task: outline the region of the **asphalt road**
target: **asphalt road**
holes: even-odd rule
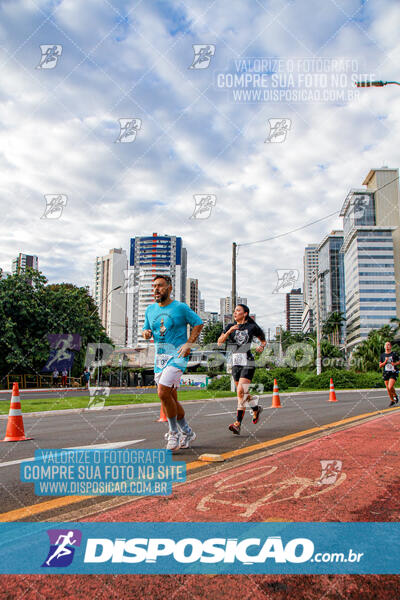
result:
[[[34,438],[30,441],[0,444],[0,513],[44,501],[49,498],[35,496],[33,484],[20,482],[20,460],[33,457],[35,449],[69,448],[93,445],[103,446],[110,443],[125,442],[121,447],[142,448],[165,448],[164,434],[167,430],[167,423],[156,423],[160,408],[156,403],[119,408],[58,414],[49,412],[38,415],[24,415],[25,434]],[[338,402],[328,403],[329,392],[297,395],[293,394],[281,395],[282,408],[271,409],[271,395],[264,397],[262,403],[265,409],[257,425],[252,425],[251,416],[247,410],[241,436],[234,436],[227,428],[234,418],[236,407],[235,398],[185,402],[186,416],[198,435],[193,448],[176,453],[176,460],[194,461],[203,453],[222,453],[341,420],[346,418],[387,408],[389,399],[385,390],[374,389],[367,391],[337,392]],[[6,419],[0,419],[0,438],[6,427]]]

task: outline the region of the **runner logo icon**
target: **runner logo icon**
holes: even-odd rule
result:
[[[72,562],[75,551],[75,547],[79,547],[81,543],[82,535],[81,531],[76,529],[51,529],[46,531],[49,537],[50,547],[48,554],[44,562],[41,566],[44,567],[68,567]]]

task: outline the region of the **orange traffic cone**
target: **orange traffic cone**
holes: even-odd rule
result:
[[[277,381],[278,380],[274,379],[274,384],[272,400],[272,407],[276,408],[277,407],[281,407],[279,392]]]
[[[27,438],[25,435],[19,393],[18,383],[14,382],[13,385],[12,394],[9,413],[5,438],[0,441],[4,442],[21,441],[29,440],[34,438]]]
[[[337,402],[337,400],[334,388],[333,380],[334,379],[330,378],[330,387],[329,402]]]
[[[155,422],[167,422],[167,419],[163,409],[163,405],[161,403],[160,410],[160,416],[158,420]]]

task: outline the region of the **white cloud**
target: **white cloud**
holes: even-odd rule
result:
[[[198,2],[140,3],[121,2],[100,4],[93,2],[35,3],[50,18],[46,20],[33,3],[9,3],[2,4],[0,122],[1,199],[3,220],[0,240],[1,266],[8,270],[12,259],[19,251],[38,254],[41,268],[51,281],[70,281],[82,285],[92,285],[93,259],[114,247],[129,249],[129,237],[158,231],[182,236],[188,251],[189,275],[197,278],[208,309],[218,310],[218,298],[230,294],[231,242],[245,243],[281,234],[340,209],[349,187],[359,187],[370,168],[384,164],[400,166],[400,120],[397,109],[399,94],[397,86],[359,90],[359,99],[344,106],[319,103],[272,103],[241,104],[230,101],[228,93],[214,88],[214,70],[223,71],[236,59],[251,56],[295,58],[315,56],[352,58],[378,79],[399,79],[399,45],[394,33],[400,10],[395,0],[385,0],[385,11],[353,0],[300,3],[273,1],[264,12],[259,3],[236,2],[228,7],[221,2],[202,6]],[[341,225],[336,216],[294,234],[261,244],[240,248],[238,259],[238,288],[266,328],[284,322],[284,296],[271,293],[276,283],[276,268],[302,269],[304,245],[322,240],[328,231]],[[207,221],[190,220],[194,193],[216,193],[218,203]],[[46,193],[67,193],[69,201],[59,222],[41,219]],[[265,144],[268,118],[290,118],[293,126],[283,144]],[[215,43],[217,50],[208,69],[190,71],[194,43]],[[56,68],[45,71],[36,70],[40,57],[39,44],[62,43],[63,51]],[[131,117],[142,118],[142,126],[132,144],[115,144],[119,131],[118,118]]]

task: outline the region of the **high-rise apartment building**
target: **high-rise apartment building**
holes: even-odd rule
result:
[[[320,319],[321,325],[325,322],[331,313],[335,312],[340,313],[345,317],[345,289],[344,266],[344,258],[341,250],[343,243],[343,231],[333,231],[324,238],[318,247],[318,264],[319,280],[320,302]],[[343,343],[345,335],[345,325],[343,321],[338,340]]]
[[[294,289],[290,292],[286,294],[286,330],[293,333],[297,333],[301,332],[302,328],[303,299],[303,295],[300,288]]]
[[[186,280],[186,302],[191,309],[198,314],[200,310],[199,302],[199,298],[198,279],[188,278]]]
[[[350,350],[367,337],[370,330],[379,328],[389,323],[392,318],[400,315],[399,290],[398,284],[400,273],[400,223],[398,169],[389,169],[385,167],[378,169],[371,169],[363,183],[367,188],[349,190],[340,214],[344,219],[344,240],[342,250],[344,257],[346,312],[346,347]]]
[[[38,257],[34,255],[29,255],[21,253],[12,261],[12,274],[16,274],[18,273],[25,272],[28,267],[38,271]]]
[[[95,268],[94,299],[98,307],[101,321],[107,334],[115,345],[123,347],[126,343],[126,304],[125,275],[127,268],[127,256],[124,250],[115,248],[110,250],[108,255],[96,258]]]
[[[154,302],[152,283],[155,275],[165,274],[171,276],[173,289],[171,297],[179,301],[186,302],[187,255],[186,249],[182,247],[182,238],[178,237],[153,233],[152,236],[139,236],[131,239],[128,275],[132,283],[127,298],[127,344],[131,347],[148,343],[141,335],[144,322],[146,306]]]
[[[303,260],[303,271],[304,275],[303,286],[304,308],[302,316],[302,331],[306,333],[314,330],[315,325],[316,303],[315,295],[316,291],[315,277],[318,270],[318,244],[309,244],[305,249]]]

